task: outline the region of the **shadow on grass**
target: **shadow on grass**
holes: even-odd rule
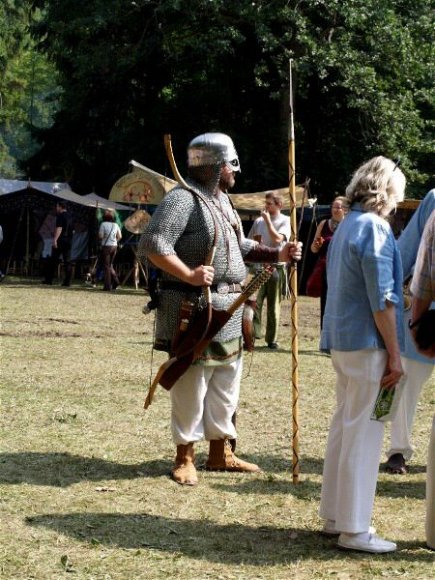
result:
[[[411,498],[425,500],[425,488],[426,486],[425,481],[418,481],[418,482],[401,479],[399,480],[395,479],[394,481],[378,481],[377,488],[377,495],[392,498],[403,498],[404,496]]]
[[[86,457],[64,453],[51,453],[23,452],[21,453],[0,453],[0,484],[16,484],[25,483],[58,487],[67,487],[81,481],[95,481],[111,479],[115,480],[165,476],[169,474],[172,466],[172,459],[157,459],[137,464],[122,464],[105,460],[97,457]],[[266,473],[283,473],[291,471],[291,463],[278,456],[250,455],[243,455],[243,459],[258,462]],[[315,459],[304,459],[302,466],[302,473],[321,473],[322,462]],[[204,466],[206,461],[206,455],[200,454],[197,462],[199,467]]]
[[[240,451],[240,458],[259,465],[263,471],[273,473],[292,472],[291,449],[288,449],[288,458],[283,457],[283,451],[279,450],[276,455],[254,454],[246,454]],[[323,459],[319,459],[310,457],[302,457],[300,460],[300,469],[303,474],[314,474],[321,475],[323,472]],[[238,449],[235,454],[239,456]]]
[[[183,520],[144,513],[128,514],[98,513],[84,513],[64,514],[54,513],[26,518],[26,524],[33,527],[42,527],[94,545],[103,545],[128,549],[151,549],[165,551],[169,553],[179,552],[185,556],[202,560],[236,565],[247,564],[254,566],[274,565],[301,559],[324,560],[337,560],[339,554],[344,558],[366,561],[368,556],[362,553],[338,552],[335,546],[335,540],[322,537],[318,532],[289,527],[281,528],[271,526],[253,527],[237,523],[220,524],[207,520]],[[405,542],[399,545],[399,552],[368,557],[376,560],[433,562],[433,552],[416,542]]]
[[[277,349],[271,349],[265,344],[261,344],[261,345],[256,342],[255,347],[255,351],[258,351],[260,353],[265,353],[269,354],[276,353],[287,353],[291,352],[291,345],[284,343],[279,345]],[[307,350],[303,350],[299,349],[298,352],[301,355],[311,356],[322,357],[330,358],[330,355],[324,352],[322,352],[317,349]]]
[[[314,499],[320,499],[321,482],[313,481],[302,472],[299,484],[293,484],[291,480],[291,473],[287,480],[277,479],[270,475],[265,478],[252,480],[233,484],[221,483],[211,484],[211,486],[220,491],[238,494],[268,494],[272,495],[279,494],[289,494],[301,500],[311,501]],[[387,497],[393,499],[401,499],[405,496],[414,499],[425,500],[425,481],[418,481],[395,480],[378,482],[377,487],[377,495],[381,497]]]
[[[300,355],[312,356],[330,358],[330,354],[325,352],[320,351],[317,349],[309,350],[305,350],[299,349],[299,351],[298,351]]]
[[[280,345],[275,349],[270,349],[265,343],[259,344],[259,339],[257,339],[255,345],[255,351],[261,353],[273,354],[274,353],[288,353],[290,350],[290,346],[286,347],[284,347]]]
[[[226,484],[227,483],[209,484],[215,489],[221,492],[225,492],[239,494],[257,494],[268,495],[280,494],[291,495],[300,500],[312,501],[314,499],[319,500],[321,485],[319,482],[314,482],[308,479],[304,479],[297,484],[293,484],[291,480],[277,480],[270,477],[265,479],[254,479],[250,481],[245,481],[241,483],[236,483]]]
[[[146,293],[144,288],[138,288],[137,290],[134,288],[124,286],[120,286],[114,291],[107,292],[103,290],[103,286],[94,287],[83,285],[73,285],[67,288],[63,287],[59,287],[62,291],[75,292],[93,292],[99,294],[104,292],[104,295],[113,296],[126,295],[143,296],[144,300],[149,299],[148,295]]]
[[[281,345],[276,349],[269,349],[267,345],[260,345],[256,343],[255,350],[261,353],[287,353],[291,352],[291,345],[287,345],[283,346]],[[321,357],[330,358],[330,354],[325,352],[319,351],[318,349],[306,350],[299,349],[298,351],[299,355]]]
[[[61,282],[55,282],[51,285],[42,284],[41,277],[29,278],[19,278],[7,275],[5,279],[2,282],[2,286],[6,286],[19,288],[40,289],[44,289],[48,291],[55,290],[62,292],[77,292],[98,293],[102,292],[103,287],[102,284],[96,287],[88,285],[79,281],[74,281],[72,285],[68,287],[62,287]],[[105,295],[142,295],[144,299],[148,298],[146,291],[142,286],[136,290],[134,287],[126,286],[121,286],[114,292],[105,292]]]
[[[276,450],[276,455],[254,454],[245,453],[237,447],[235,454],[242,459],[257,464],[265,472],[272,474],[290,473],[292,472],[291,449],[288,450],[288,458],[286,458],[282,449]],[[319,459],[310,457],[302,457],[300,460],[300,470],[303,475],[311,474],[322,475],[323,471],[323,459]],[[196,465],[202,467],[206,465],[207,455],[199,453],[196,458]]]
[[[94,457],[84,457],[67,453],[50,453],[25,452],[21,453],[0,453],[0,484],[26,484],[66,487],[84,481],[125,480],[147,477],[165,477],[169,475],[172,467],[172,459],[157,459],[137,464],[122,464]],[[320,494],[320,483],[309,480],[309,474],[321,474],[323,461],[306,457],[301,464],[301,483],[295,486],[291,481],[291,465],[278,456],[263,456],[251,455],[243,458],[259,463],[265,472],[263,476],[238,484],[211,484],[222,490],[243,494],[273,494],[290,493],[300,499],[310,500]],[[406,496],[422,500],[425,496],[425,485],[423,481],[417,482],[402,478],[395,478],[378,482],[377,495],[395,498]],[[204,468],[206,456],[201,454],[198,458],[198,468]],[[288,474],[288,480],[279,480],[273,476],[280,473]]]
[[[123,464],[112,462],[99,458],[85,457],[63,453],[39,453],[25,452],[23,453],[6,453],[0,454],[0,484],[19,484],[23,483],[61,487],[67,487],[81,481],[120,480],[125,480],[143,477],[155,477],[168,475],[173,461],[162,459],[155,460],[138,464]]]

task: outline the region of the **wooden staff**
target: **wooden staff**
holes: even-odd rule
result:
[[[290,268],[290,289],[291,323],[292,383],[292,479],[295,484],[299,482],[300,467],[299,460],[299,409],[298,405],[299,399],[298,366],[298,310],[297,306],[298,286],[297,263],[292,260]],[[288,143],[289,188],[290,208],[291,241],[297,242],[296,190],[295,155],[295,139],[293,105],[292,66],[292,58],[289,61],[289,120]]]

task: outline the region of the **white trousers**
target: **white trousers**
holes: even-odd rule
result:
[[[391,424],[391,446],[387,453],[388,459],[391,455],[399,453],[403,455],[406,460],[410,459],[413,452],[413,448],[411,442],[411,435],[415,413],[420,394],[423,386],[431,376],[433,369],[433,364],[430,362],[427,363],[405,357],[402,357],[402,366],[407,376],[397,410],[396,416]]]
[[[427,474],[426,493],[426,537],[427,545],[435,551],[435,414],[433,420],[430,440],[428,454]]]
[[[324,465],[320,507],[320,517],[336,522],[336,529],[342,532],[352,533],[367,532],[370,526],[375,495],[376,485],[383,440],[384,424],[370,419],[387,361],[387,353],[383,350],[365,350],[346,352],[332,350],[331,355],[332,362],[337,375],[336,384],[337,407],[333,416],[329,432]]]
[[[237,437],[235,428],[231,420],[238,404],[243,361],[242,357],[236,361],[227,365],[212,367],[193,365],[186,372],[174,385],[170,391],[172,404],[171,423],[173,440],[176,445],[185,444],[205,439],[211,440]]]

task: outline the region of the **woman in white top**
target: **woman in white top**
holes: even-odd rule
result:
[[[113,262],[116,254],[118,243],[122,236],[121,231],[118,225],[114,220],[114,210],[106,210],[104,214],[103,221],[100,226],[99,233],[99,238],[101,242],[101,260],[104,266],[104,291],[108,291],[115,290],[119,284],[119,280],[113,266]]]

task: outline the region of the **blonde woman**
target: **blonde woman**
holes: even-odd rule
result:
[[[378,537],[370,527],[385,424],[369,419],[381,384],[387,388],[394,388],[403,374],[400,355],[403,338],[400,318],[402,306],[402,270],[400,256],[391,228],[385,218],[404,197],[405,177],[391,159],[379,156],[363,164],[355,173],[345,193],[351,207],[349,213],[336,232],[330,244],[327,267],[328,294],[321,337],[321,350],[330,350],[332,363],[336,372],[336,394],[337,406],[331,422],[324,465],[320,510],[320,516],[325,519],[324,533],[338,536],[338,545],[343,548],[375,553],[393,552],[397,544]]]

